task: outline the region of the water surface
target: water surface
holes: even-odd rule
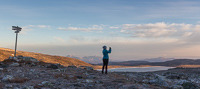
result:
[[[109,72],[149,72],[154,71],[167,70],[172,68],[176,68],[175,67],[171,67],[161,66],[155,66],[151,67],[136,67],[122,68],[118,68],[108,69]],[[100,69],[99,71],[101,71]]]

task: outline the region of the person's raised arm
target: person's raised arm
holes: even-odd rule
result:
[[[108,53],[111,53],[111,47],[109,47],[109,49]]]

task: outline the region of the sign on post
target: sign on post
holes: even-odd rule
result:
[[[17,45],[17,40],[18,34],[21,30],[23,28],[16,26],[12,26],[12,30],[15,30],[16,36],[15,48],[15,52],[14,57],[16,57],[16,53]]]

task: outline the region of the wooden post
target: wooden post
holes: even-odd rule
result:
[[[15,46],[15,52],[14,57],[16,57],[17,44],[17,41],[18,33],[16,33],[16,37]]]

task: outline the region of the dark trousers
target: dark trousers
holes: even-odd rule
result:
[[[103,63],[102,72],[103,75],[104,71],[104,66],[105,68],[105,74],[107,74],[107,70],[108,62],[110,60],[106,59],[103,59]]]

